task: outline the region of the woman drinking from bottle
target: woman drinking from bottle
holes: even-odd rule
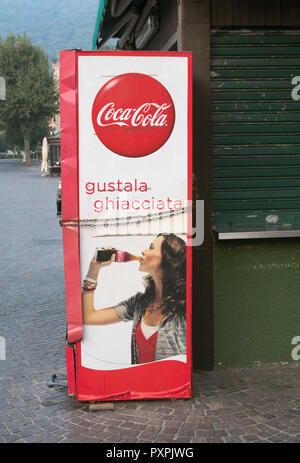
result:
[[[98,261],[93,258],[90,264],[87,276],[83,285],[82,300],[84,325],[103,325],[121,322],[133,321],[131,344],[131,364],[146,363],[181,354],[186,354],[186,244],[182,239],[174,234],[159,234],[141,255],[139,270],[148,274],[145,278],[145,293],[140,292],[112,307],[96,310],[94,306],[94,291],[96,290],[98,274],[103,267],[111,264],[115,259],[116,254],[112,254],[111,258],[104,262]]]

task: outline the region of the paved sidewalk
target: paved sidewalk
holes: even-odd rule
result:
[[[89,413],[86,405],[77,403],[68,397],[64,388],[50,389],[45,385],[54,372],[65,381],[64,347],[65,343],[65,308],[62,234],[56,218],[55,196],[59,178],[44,178],[40,176],[39,163],[27,168],[20,161],[0,160],[0,241],[1,245],[0,266],[1,270],[0,285],[0,335],[6,338],[6,361],[0,360],[0,442],[106,442],[110,443],[131,442],[300,442],[300,362],[288,365],[277,365],[196,373],[194,377],[195,388],[192,399],[174,401],[170,400],[115,402],[115,409]]]

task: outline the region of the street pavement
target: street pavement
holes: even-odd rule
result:
[[[59,179],[55,177],[40,177],[40,164],[36,162],[29,168],[19,160],[0,160],[0,241],[1,245],[0,264],[0,335],[6,340],[6,360],[0,360],[0,442],[104,442],[108,443],[135,442],[185,443],[208,442],[300,442],[300,363],[259,366],[239,369],[221,369],[211,372],[198,372],[194,374],[194,391],[192,399],[115,402],[115,409],[90,412],[86,404],[78,403],[67,396],[66,390],[62,387],[49,389],[47,383],[54,372],[60,380],[66,381],[64,351],[66,326],[62,234],[56,215],[55,197]]]

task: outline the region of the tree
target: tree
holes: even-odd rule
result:
[[[5,133],[4,133],[0,131],[0,153],[5,152],[7,150],[8,146],[6,138]]]
[[[21,133],[22,135],[26,161],[26,165],[31,165],[30,152],[30,136],[37,131],[45,127],[45,120],[51,118],[58,112],[58,97],[52,72],[49,67],[48,57],[40,46],[33,46],[26,34],[20,35],[9,34],[4,41],[0,41],[0,75],[4,76],[6,83],[6,99],[0,106],[0,121],[5,129],[11,141],[13,133]]]
[[[49,135],[49,127],[48,120],[46,117],[45,120],[41,122],[41,126],[31,129],[29,134],[30,140],[30,150],[33,151],[37,146],[42,144],[43,137]],[[24,146],[24,141],[22,133],[14,128],[8,127],[6,131],[6,139],[7,143],[11,146],[15,146],[18,150],[23,150]]]

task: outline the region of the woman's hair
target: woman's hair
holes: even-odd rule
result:
[[[164,314],[175,313],[186,314],[186,245],[185,241],[174,234],[160,234],[156,236],[163,236],[161,248],[162,257],[161,266],[163,273],[163,300],[165,305]],[[155,297],[155,283],[152,277],[149,275],[144,278],[145,282],[145,291],[140,297],[140,302],[146,307]]]

